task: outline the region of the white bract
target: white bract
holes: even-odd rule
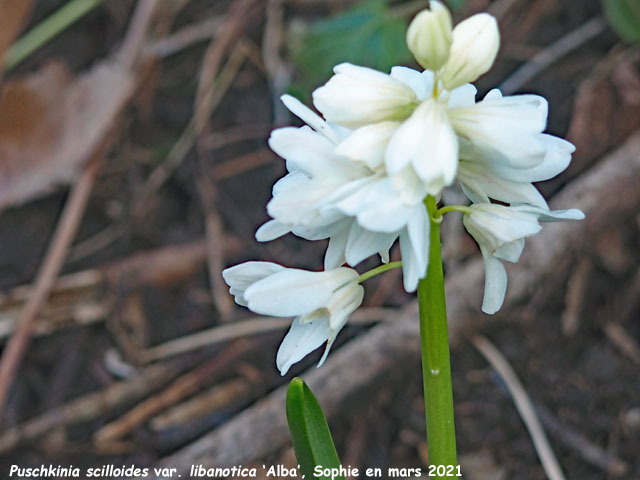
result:
[[[464,215],[463,220],[464,226],[477,242],[481,251],[485,267],[485,285],[482,309],[485,313],[494,314],[501,306],[505,296],[507,285],[507,274],[501,259],[514,263],[518,261],[524,247],[524,239],[539,232],[542,228],[539,222],[550,222],[568,220],[580,220],[584,218],[584,214],[579,210],[574,209],[551,211],[545,208],[528,205],[505,206],[493,204],[478,203],[469,206],[469,212]]]
[[[363,287],[358,284],[359,275],[355,270],[343,267],[322,272],[316,272],[287,268],[268,262],[248,262],[223,270],[223,277],[238,303],[259,314],[283,317],[296,316],[277,353],[276,365],[284,376],[291,366],[325,343],[326,347],[318,366],[324,362],[338,333],[346,323],[350,314],[361,305],[363,297]]]

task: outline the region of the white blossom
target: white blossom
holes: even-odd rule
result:
[[[446,63],[449,57],[452,40],[452,23],[451,16],[447,8],[440,2],[436,0],[430,0],[430,8],[419,12],[409,25],[406,36],[406,41],[409,49],[422,67],[429,70],[438,70]]]
[[[469,212],[463,216],[464,226],[477,242],[481,251],[485,268],[485,284],[482,310],[486,313],[492,314],[499,310],[503,302],[507,286],[507,274],[501,260],[505,260],[514,263],[518,261],[524,247],[524,239],[539,232],[542,228],[539,222],[547,222],[567,220],[579,220],[584,218],[584,214],[579,210],[575,209],[551,211],[545,208],[529,205],[517,205],[509,207],[495,204],[479,203],[469,206]]]
[[[458,24],[453,31],[453,40],[448,61],[442,69],[441,76],[445,88],[452,90],[467,83],[473,82],[480,76],[488,71],[493,64],[499,48],[500,38],[497,23],[494,17],[485,13],[481,13],[472,16]]]
[[[381,154],[376,133],[380,136],[393,129],[393,125],[377,124],[368,132],[366,127],[350,132],[340,132],[347,136],[342,137],[325,122],[308,109],[300,110],[300,105],[285,96],[287,105],[293,105],[299,115],[315,127],[316,131],[308,127],[276,129],[272,134],[269,143],[273,150],[285,159],[289,173],[274,185],[272,198],[267,205],[267,211],[273,219],[262,226],[255,235],[259,241],[269,241],[290,232],[309,240],[330,239],[325,258],[325,269],[336,268],[345,263],[354,266],[374,254],[379,254],[385,263],[389,258],[389,248],[399,238],[403,255],[404,283],[406,291],[415,291],[419,280],[426,274],[429,231],[429,224],[425,206],[421,201],[410,203],[392,186],[392,182],[381,167]]]
[[[255,313],[281,317],[296,316],[289,331],[284,338],[277,353],[276,364],[282,375],[285,375],[291,366],[325,343],[326,347],[318,366],[324,362],[337,335],[346,323],[350,314],[361,305],[363,297],[363,288],[358,282],[359,275],[355,270],[344,267],[322,272],[316,272],[287,268],[268,262],[248,262],[223,270],[223,276],[238,304],[246,306]]]
[[[313,91],[313,100],[316,107],[324,116],[326,120],[349,128],[353,128],[377,122],[399,120],[407,117],[418,103],[414,92],[410,87],[390,76],[372,69],[344,63],[334,67],[335,74],[325,85]]]

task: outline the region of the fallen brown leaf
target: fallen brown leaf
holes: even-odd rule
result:
[[[57,185],[71,182],[108,131],[115,117],[129,99],[133,85],[132,73],[113,62],[103,62],[74,80],[63,65],[51,62],[34,74],[7,82],[0,96],[0,211],[8,206],[18,204],[45,194]]]
[[[0,0],[0,79],[2,75],[4,64],[6,51],[19,33],[27,17],[31,10],[32,0]]]

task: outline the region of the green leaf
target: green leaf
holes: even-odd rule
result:
[[[302,38],[291,43],[299,46],[294,49],[294,60],[300,72],[299,80],[295,86],[296,91],[306,93],[330,77],[333,67],[339,63],[346,62],[369,67],[388,72],[392,66],[412,62],[412,57],[405,43],[406,20],[393,13],[384,0],[367,0],[338,16],[312,24]]]
[[[286,412],[294,450],[302,472],[305,478],[310,479],[318,478],[323,479],[329,479],[332,477],[314,476],[314,470],[317,464],[325,468],[340,468],[340,462],[331,435],[329,428],[321,408],[312,392],[302,380],[296,377],[291,382],[287,393],[286,404]],[[344,476],[334,476],[335,480],[344,480]]]
[[[640,43],[640,0],[602,0],[605,15],[611,27],[619,36],[628,41],[634,43]]]

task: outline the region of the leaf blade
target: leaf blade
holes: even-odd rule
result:
[[[315,465],[320,465],[324,468],[340,468],[340,463],[326,419],[317,400],[304,381],[297,377],[290,382],[286,400],[286,412],[294,449],[297,458],[302,472],[305,478],[319,478],[324,479],[328,477],[314,475]],[[333,477],[338,480],[344,480],[343,476]]]

